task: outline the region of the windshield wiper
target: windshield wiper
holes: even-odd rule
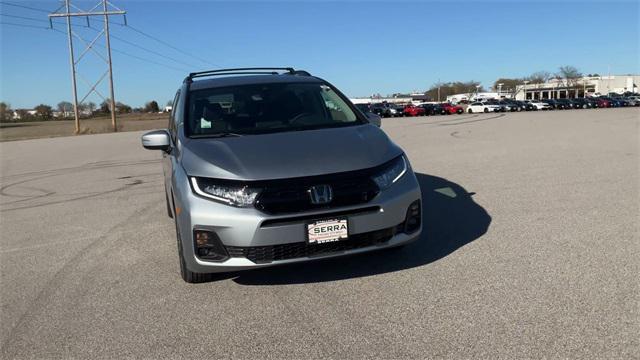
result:
[[[190,137],[195,138],[213,138],[232,137],[240,137],[244,135],[235,133],[228,132],[219,132],[221,133],[203,134],[193,135]]]

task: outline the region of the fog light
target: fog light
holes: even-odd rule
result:
[[[408,208],[407,213],[405,221],[405,225],[404,232],[408,234],[414,232],[420,228],[421,224],[421,207],[420,200],[415,200]]]
[[[194,230],[194,242],[196,255],[202,260],[215,261],[221,262],[229,258],[228,253],[215,232],[204,230]]]

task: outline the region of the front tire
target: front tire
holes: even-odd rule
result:
[[[469,112],[470,114],[474,112],[472,110],[470,107],[468,110],[468,114]]]
[[[488,108],[484,108],[484,113],[489,113],[489,109]]]

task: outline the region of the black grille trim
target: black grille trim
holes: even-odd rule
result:
[[[297,223],[309,220],[318,219],[319,217],[326,218],[331,218],[343,216],[354,216],[379,212],[382,209],[378,206],[372,206],[368,207],[349,210],[330,212],[319,214],[304,215],[298,216],[274,219],[267,219],[261,223],[261,227],[263,228],[275,226],[286,225],[294,223]]]
[[[365,233],[350,235],[348,240],[319,244],[310,244],[306,242],[300,242],[267,246],[244,247],[226,246],[226,249],[230,257],[242,258],[246,258],[257,264],[269,263],[275,261],[320,256],[378,245],[385,243],[393,237],[404,224],[399,224],[398,226]]]
[[[257,184],[262,190],[256,199],[255,206],[258,210],[272,215],[281,214],[291,214],[365,204],[377,196],[380,190],[372,179],[373,175],[377,174],[396,160],[394,159],[379,166],[372,168],[347,172],[308,177],[265,181]],[[330,185],[333,193],[333,199],[329,204],[318,205],[312,204],[308,192],[309,188],[315,185]]]

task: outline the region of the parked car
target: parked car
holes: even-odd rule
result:
[[[547,103],[537,100],[525,100],[534,107],[534,110],[550,110],[551,108],[551,106]]]
[[[514,103],[513,101],[504,99],[498,102],[498,105],[504,107],[505,111],[513,112],[520,111],[522,110],[520,106]]]
[[[618,97],[614,99],[619,102],[621,107],[625,107],[630,106],[629,102],[624,98]]]
[[[593,108],[594,106],[594,104],[590,101],[584,98],[574,98],[576,99],[572,99],[573,105],[574,103],[574,108],[579,108],[586,109]]]
[[[395,117],[402,116],[402,108],[395,105],[396,104],[384,103],[376,103],[371,105],[372,112],[382,117]]]
[[[409,104],[405,106],[403,110],[403,114],[406,116],[423,116],[425,115],[425,111],[423,108]]]
[[[436,108],[435,104],[422,104],[417,106],[425,110],[425,115],[434,115],[439,114],[438,110]]]
[[[372,112],[382,117],[388,117],[387,113],[386,115],[387,110],[383,103],[375,103],[370,105],[370,108]]]
[[[598,108],[607,108],[612,106],[610,101],[604,98],[598,97],[599,98],[594,98],[594,101],[596,101]]]
[[[616,98],[606,97],[601,97],[605,100],[609,102],[611,108],[612,107],[621,107],[625,105],[617,99]]]
[[[535,110],[533,106],[533,105],[530,104],[520,100],[511,100],[512,103],[518,106],[520,110],[517,111],[523,111],[521,110],[528,111]]]
[[[467,112],[470,113],[480,113],[497,112],[501,111],[501,107],[498,105],[489,104],[480,102],[475,102],[470,104],[467,108]]]
[[[559,99],[556,99],[556,102],[561,105],[563,109],[572,109],[575,107],[573,102],[569,99],[563,98]]]
[[[142,135],[142,144],[146,149],[161,150],[164,173],[164,190],[168,215],[174,219],[180,270],[183,280],[192,283],[211,280],[213,273],[234,271],[334,257],[401,246],[419,239],[422,227],[421,189],[404,152],[379,128],[375,126],[333,85],[308,73],[288,68],[253,68],[208,71],[189,74],[176,93],[168,129],[152,131]],[[265,73],[250,76],[246,71]]]
[[[549,105],[549,110],[559,110],[563,109],[563,105],[558,103],[555,99],[543,99],[539,101],[541,101]]]
[[[503,112],[517,111],[517,107],[512,105],[510,102],[502,100],[492,99],[486,99],[488,100],[483,100],[484,103],[492,105],[496,105],[500,107],[500,111]]]
[[[640,106],[640,96],[629,96],[624,98],[630,106]]]
[[[597,99],[590,97],[584,97],[586,98],[582,98],[587,102],[588,102],[590,107],[593,108],[599,108]]]
[[[446,114],[461,114],[465,111],[464,110],[461,106],[455,105],[453,105],[449,103],[442,103],[441,106],[444,110]]]
[[[447,112],[443,106],[441,105],[443,104],[434,104],[434,106],[433,108],[436,114],[439,115],[443,115],[447,114]]]

